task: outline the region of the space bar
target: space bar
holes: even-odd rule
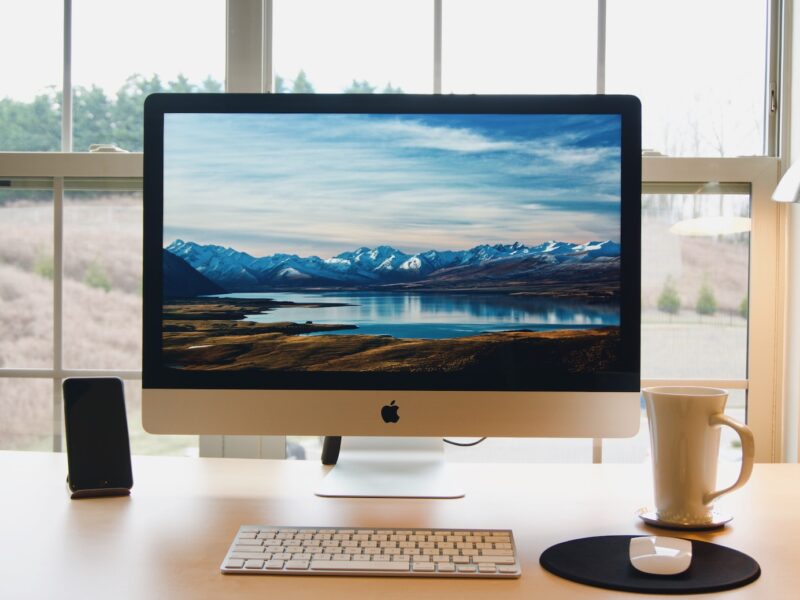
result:
[[[311,570],[346,571],[388,571],[394,572],[401,571],[408,571],[409,567],[408,563],[402,562],[382,562],[360,561],[315,561],[311,560],[310,567]]]

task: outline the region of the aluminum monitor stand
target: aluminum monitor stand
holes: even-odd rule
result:
[[[465,495],[460,483],[454,479],[444,458],[443,441],[439,438],[403,437],[343,437],[341,443],[341,449],[338,459],[329,460],[336,464],[325,477],[315,492],[320,497],[390,497],[413,498],[459,498]]]

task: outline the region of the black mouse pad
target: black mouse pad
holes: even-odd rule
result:
[[[547,570],[563,578],[587,585],[623,591],[665,594],[683,594],[715,592],[735,588],[749,584],[760,576],[761,571],[757,562],[745,554],[726,547],[702,541],[692,540],[692,560],[689,568],[681,574],[665,576],[642,573],[631,565],[629,557],[629,542],[633,535],[582,538],[561,543],[547,549],[540,557],[540,564]]]

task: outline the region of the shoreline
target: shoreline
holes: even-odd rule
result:
[[[265,314],[284,306],[348,306],[342,303],[318,303],[298,304],[268,299],[205,298],[171,299],[164,306],[162,337],[164,362],[179,370],[194,371],[324,372],[479,374],[496,375],[512,369],[530,377],[613,371],[619,360],[619,326],[592,326],[534,331],[523,328],[511,331],[483,332],[457,337],[431,338],[398,338],[385,334],[363,334],[352,324],[295,323],[290,321],[260,322],[244,319],[246,315]],[[336,331],[336,335],[303,335]]]

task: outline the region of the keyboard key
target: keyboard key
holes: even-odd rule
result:
[[[265,567],[266,569],[277,570],[282,570],[284,565],[284,560],[273,559],[266,562]]]
[[[267,550],[267,548],[259,546],[245,546],[237,544],[233,546],[233,552],[263,553]]]
[[[508,566],[499,566],[498,568],[498,572],[501,573],[514,573],[518,572],[516,567]]]
[[[426,555],[415,555],[413,558],[413,562],[416,563],[431,562],[431,557]]]
[[[309,568],[310,561],[306,560],[290,560],[285,563],[285,568],[288,570],[304,570]]]
[[[415,562],[412,564],[412,568],[414,571],[427,572],[433,572],[435,569],[435,563],[425,563]]]
[[[486,549],[481,551],[481,554],[485,556],[513,556],[513,551],[509,549]]]
[[[509,536],[486,536],[483,541],[488,542],[495,543],[511,543],[511,540]]]
[[[351,561],[319,561],[313,560],[310,564],[310,570],[339,571],[386,571],[393,572],[408,571],[408,567],[407,563],[393,562]]]
[[[264,564],[264,560],[259,560],[249,559],[244,564],[244,569],[259,569],[263,568]]]
[[[456,565],[449,563],[439,563],[437,568],[439,572],[446,573],[452,573],[456,571]]]
[[[457,568],[458,572],[475,573],[477,570],[477,565],[471,564],[463,564],[461,565],[457,565]]]
[[[234,559],[251,560],[249,559],[262,560],[268,560],[271,558],[271,554],[267,553],[237,552],[231,553],[231,558]]]
[[[263,540],[257,539],[244,539],[238,538],[235,543],[241,546],[263,546]]]
[[[513,564],[516,562],[514,556],[472,556],[472,562],[477,563],[483,563],[506,564]]]
[[[243,568],[245,561],[241,559],[232,558],[225,562],[224,568],[236,569]]]
[[[478,571],[482,573],[492,573],[496,571],[496,567],[495,564],[487,563],[482,563],[478,565]]]

